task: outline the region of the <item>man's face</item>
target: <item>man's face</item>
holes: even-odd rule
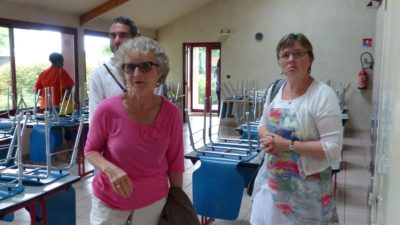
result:
[[[115,23],[111,25],[109,32],[110,43],[110,47],[112,52],[115,53],[121,44],[126,41],[132,38],[133,38],[131,31],[129,26],[123,24],[117,23]]]

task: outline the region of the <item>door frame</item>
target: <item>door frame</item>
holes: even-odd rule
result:
[[[211,78],[212,74],[211,65],[211,51],[214,49],[219,49],[220,53],[220,60],[221,58],[221,42],[198,42],[196,43],[183,43],[183,82],[185,86],[183,89],[183,93],[185,97],[184,102],[185,108],[190,108],[190,112],[203,112],[203,109],[194,109],[192,102],[193,78],[192,80],[193,72],[193,47],[206,47],[206,84],[205,95],[210,97],[211,93]],[[217,79],[220,82],[220,73],[219,72]],[[209,105],[209,100],[207,100],[206,104]],[[212,110],[212,112],[217,112],[217,110]],[[217,102],[221,102],[219,98]],[[209,111],[209,108],[206,109]]]

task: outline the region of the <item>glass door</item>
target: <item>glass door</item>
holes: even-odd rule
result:
[[[189,84],[188,90],[190,108],[192,112],[203,112],[206,105],[209,112],[210,98],[212,103],[211,108],[213,112],[217,112],[219,99],[218,89],[220,77],[219,70],[220,72],[220,65],[218,62],[220,59],[220,43],[190,43],[184,45],[185,51],[185,66],[187,74],[186,78]]]

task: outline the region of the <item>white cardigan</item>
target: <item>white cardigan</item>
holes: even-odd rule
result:
[[[343,141],[343,129],[341,119],[341,113],[337,97],[333,90],[323,82],[314,79],[313,83],[309,87],[305,94],[291,101],[290,107],[296,110],[296,116],[299,127],[296,133],[299,134],[299,139],[305,141],[320,140],[327,159],[321,160],[301,155],[300,156],[300,165],[303,167],[299,170],[304,172],[303,176],[307,176],[313,174],[323,171],[331,165],[340,161]],[[260,126],[265,126],[266,117],[271,109],[287,101],[281,99],[283,84],[271,103],[267,102],[264,106],[263,114],[260,122]],[[271,88],[270,88],[265,99],[269,99],[271,92]]]

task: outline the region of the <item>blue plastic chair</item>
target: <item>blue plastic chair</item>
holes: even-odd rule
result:
[[[34,125],[31,131],[30,138],[30,160],[34,161],[35,162],[46,162],[46,156],[45,129],[45,125],[39,124],[35,125]],[[56,138],[53,132],[50,132],[50,153],[54,153],[55,143],[56,145]],[[50,130],[52,130],[51,127]]]
[[[75,189],[72,187],[65,192],[60,192],[51,196],[45,199],[46,203],[46,208],[47,224],[52,225],[76,225],[76,203],[75,199],[76,199]],[[42,206],[41,204],[37,204],[36,209],[36,213],[38,220],[37,224],[42,225],[43,218],[40,218],[41,214]]]
[[[258,134],[258,132],[257,127],[251,127],[250,130],[250,138],[253,140],[257,140]],[[241,130],[240,132],[242,136],[240,137],[243,139],[248,139],[248,130],[247,126],[241,126]]]
[[[0,220],[8,222],[13,222],[14,220],[14,212],[11,212],[11,213],[4,215],[0,218]]]
[[[206,217],[229,220],[233,220],[237,218],[240,210],[241,202],[245,183],[244,179],[237,169],[237,165],[240,161],[214,157],[200,157],[201,164],[200,168],[193,172],[193,205],[199,215]]]

